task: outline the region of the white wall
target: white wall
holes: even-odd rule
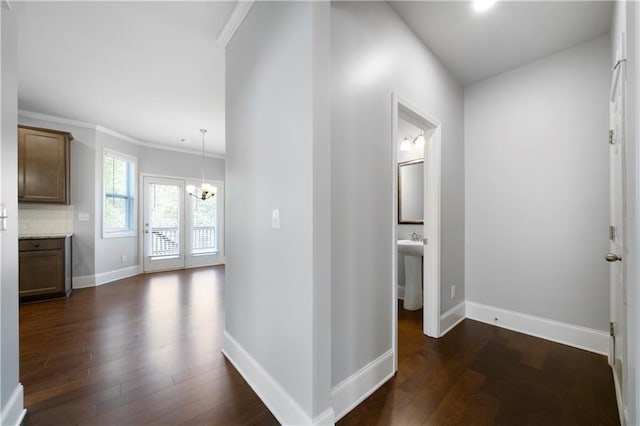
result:
[[[466,220],[466,288],[468,301],[537,316],[597,330],[608,330],[608,265],[602,258],[608,250],[608,134],[609,38],[604,36],[465,88]]]
[[[328,48],[328,3],[282,2],[256,2],[227,48],[226,64],[227,206],[227,250],[225,302],[226,306],[224,351],[282,423],[305,424],[329,408],[329,329],[330,301],[328,239],[329,229],[328,204],[320,202],[328,197],[329,162],[328,141],[328,104],[318,92],[324,89],[326,97]],[[280,208],[281,229],[271,229],[271,210]],[[289,404],[278,404],[278,397]],[[270,384],[267,392],[261,383]]]
[[[332,30],[332,247],[332,383],[334,387],[392,348],[392,287],[395,282],[391,269],[391,260],[395,247],[390,246],[392,231],[392,93],[396,93],[425,113],[439,120],[442,125],[442,295],[442,313],[464,300],[464,290],[458,292],[456,299],[448,298],[449,287],[455,284],[460,291],[464,288],[464,190],[463,92],[456,81],[385,2],[333,2],[331,8]]]
[[[627,419],[629,425],[640,424],[640,371],[638,367],[640,336],[640,305],[638,247],[640,240],[640,224],[638,220],[640,195],[639,176],[640,151],[638,147],[640,134],[638,130],[639,119],[638,115],[640,96],[639,86],[640,78],[640,67],[638,63],[640,56],[639,30],[640,20],[640,9],[636,2],[617,1],[615,5],[611,33],[611,54],[609,64],[614,66],[618,52],[628,60],[625,66],[627,73],[627,98],[625,162],[626,200],[624,235],[625,250],[623,255],[624,277],[627,287],[627,344],[626,365],[627,387],[623,391],[628,408]],[[620,36],[624,32],[627,42],[626,55],[621,47]]]
[[[0,39],[1,43],[0,74],[1,113],[0,126],[1,142],[0,146],[1,172],[0,202],[6,206],[8,218],[6,231],[0,231],[0,395],[0,425],[14,425],[19,423],[23,415],[23,395],[22,386],[19,382],[18,298],[18,252],[17,165],[17,35],[16,20],[12,11],[1,1],[0,6]]]

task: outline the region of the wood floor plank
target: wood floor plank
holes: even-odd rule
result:
[[[70,298],[24,305],[20,306],[20,345],[21,379],[25,391],[26,425],[107,424],[177,424],[181,423],[216,424],[223,418],[226,424],[278,424],[274,417],[221,353],[223,321],[224,266],[137,276],[94,288],[76,290]]]
[[[422,311],[405,311],[399,303],[398,340],[398,372],[393,378],[342,419],[338,425],[392,424],[397,425],[587,425],[591,424],[608,425],[619,424],[612,374],[606,357],[522,334],[469,320],[464,321],[442,338],[432,339],[422,335]],[[387,407],[396,403],[396,392],[406,394],[409,402],[402,402],[402,410],[395,411]]]
[[[105,424],[272,425],[278,422],[220,351],[224,319],[224,267],[215,267],[138,276],[95,288],[78,290],[68,299],[20,305],[20,360],[27,412],[25,425]],[[430,339],[422,334],[422,311],[408,312],[399,306],[399,371],[392,379],[340,421],[339,425],[515,425],[534,425],[619,424],[611,372],[605,357],[469,320],[464,321],[442,339]]]

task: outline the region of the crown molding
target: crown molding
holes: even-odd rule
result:
[[[118,132],[100,125],[97,125],[95,129],[96,131],[136,145],[154,149],[158,149],[189,154],[194,155],[201,156],[202,152],[198,150],[193,150],[169,146],[157,143],[153,143],[139,140],[124,134]],[[209,153],[205,153],[205,157],[220,159],[224,159],[224,156]]]
[[[46,114],[30,111],[20,109],[18,112],[18,116],[19,116],[52,122],[62,124],[71,125],[77,127],[84,128],[92,130],[96,130],[97,125],[96,124],[57,116]]]
[[[255,0],[249,0],[247,1],[238,1],[228,20],[220,33],[216,41],[218,45],[225,49],[246,17],[249,11],[253,5]]]
[[[202,151],[194,149],[193,150],[144,141],[140,140],[108,128],[101,125],[52,115],[23,110],[18,110],[18,116],[35,119],[82,128],[88,129],[108,135],[129,143],[136,145],[150,148],[201,156]],[[217,159],[225,159],[225,155],[205,153],[205,157]]]

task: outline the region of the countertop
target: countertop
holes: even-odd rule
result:
[[[20,240],[33,239],[57,239],[70,237],[74,234],[68,233],[70,234],[51,234],[29,235],[19,235],[18,239]]]

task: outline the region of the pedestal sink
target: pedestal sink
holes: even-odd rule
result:
[[[424,245],[422,241],[402,240],[398,240],[397,245],[398,249],[398,253],[404,255],[405,273],[405,289],[403,305],[404,309],[409,310],[417,310],[422,308],[423,301],[422,278],[422,258],[424,251]]]

